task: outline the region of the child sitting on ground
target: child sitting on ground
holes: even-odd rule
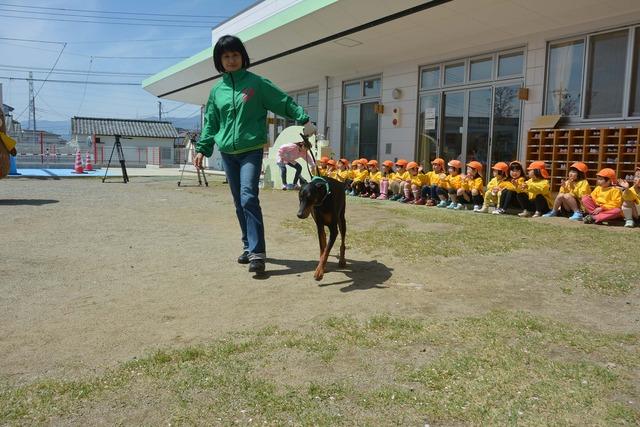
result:
[[[622,194],[619,188],[615,187],[616,183],[616,175],[615,171],[609,168],[603,168],[597,175],[597,185],[590,195],[587,195],[582,198],[582,202],[588,215],[585,215],[583,221],[585,224],[600,223],[619,218],[622,214],[621,205],[622,207]]]
[[[365,192],[361,197],[368,197],[372,199],[376,199],[380,193],[380,189],[381,173],[378,167],[378,162],[375,160],[369,160],[367,163],[369,173],[368,177],[365,181]]]
[[[520,207],[518,200],[518,194],[526,193],[525,185],[524,170],[522,164],[518,161],[514,161],[509,164],[509,179],[501,183],[500,207],[493,212],[493,214],[501,214],[505,213],[507,209],[512,208]]]
[[[369,173],[367,167],[368,159],[358,159],[360,160],[355,160],[357,168],[354,174],[353,182],[352,183],[350,196],[357,196],[365,191],[365,181],[368,177]]]
[[[467,164],[467,172],[463,179],[461,188],[457,192],[457,194],[459,201],[457,209],[461,209],[462,205],[473,204],[473,211],[476,212],[481,209],[483,202],[483,191],[484,187],[482,175],[483,165],[477,161],[472,161]]]
[[[389,160],[385,160],[383,163],[383,167],[381,172],[380,183],[380,194],[377,199],[380,200],[387,200],[389,197],[389,187],[390,179],[394,176],[393,169],[393,162]]]
[[[475,212],[484,213],[488,213],[490,207],[494,207],[498,209],[500,205],[499,205],[502,188],[501,186],[506,179],[509,172],[509,166],[504,162],[498,162],[492,167],[493,175],[493,179],[488,183],[484,197],[483,207]]]
[[[276,162],[279,167],[281,172],[282,190],[291,190],[300,188],[298,184],[302,170],[302,166],[297,161],[297,159],[302,158],[306,160],[310,168],[313,170],[315,164],[311,155],[304,147],[302,142],[284,144],[279,147],[276,156]],[[292,184],[287,184],[287,166],[288,166],[296,170]]]
[[[396,201],[400,200],[403,196],[403,183],[408,180],[410,175],[406,169],[408,162],[404,159],[400,159],[395,162],[396,170],[390,180],[390,189],[393,195],[390,200]]]
[[[421,193],[422,187],[428,184],[428,180],[427,176],[419,171],[419,165],[415,162],[412,161],[407,164],[407,170],[409,174],[409,179],[405,180],[403,184],[403,192],[404,196],[399,202],[420,205],[424,205],[425,201],[421,197]]]
[[[567,213],[572,212],[571,220],[582,221],[583,217],[581,205],[581,198],[591,193],[591,188],[586,178],[588,168],[586,164],[582,162],[575,162],[570,166],[567,179],[563,180],[560,187],[559,193],[556,198],[552,210],[545,214],[544,217],[556,217],[561,210]]]
[[[449,173],[441,180],[442,186],[438,196],[443,196],[445,197],[440,197],[441,201],[437,206],[443,208],[455,209],[458,205],[457,191],[462,187],[462,178],[461,174],[463,165],[461,161],[457,160],[452,160],[447,163]]]
[[[329,177],[333,179],[337,179],[337,163],[335,160],[331,159],[327,161],[327,177]]]
[[[635,185],[631,186],[626,180],[619,180],[618,184],[623,190],[622,197],[623,201],[622,208],[625,220],[625,227],[632,228],[634,227],[640,216],[640,167],[637,167],[633,183]]]
[[[435,206],[439,202],[438,193],[438,189],[441,185],[441,180],[440,175],[444,174],[445,162],[442,158],[436,158],[431,162],[432,170],[426,173],[428,183],[423,187],[421,196],[425,201],[427,206]]]
[[[328,160],[330,160],[328,156],[323,156],[317,161],[318,166],[318,170],[319,176],[327,176],[327,164]]]
[[[523,187],[527,193],[518,194],[518,200],[523,211],[517,215],[521,217],[532,217],[537,218],[548,212],[553,204],[551,197],[549,180],[549,174],[543,161],[533,161],[527,169],[529,173],[529,180],[526,181]],[[534,212],[532,216],[530,212]]]

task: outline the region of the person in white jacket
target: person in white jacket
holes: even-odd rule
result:
[[[302,166],[296,160],[300,158],[304,158],[312,169],[316,165],[310,153],[303,147],[303,142],[294,143],[284,144],[279,147],[276,157],[276,161],[281,171],[282,190],[296,190],[300,188],[298,184],[302,170]],[[295,175],[292,184],[287,184],[287,165],[295,169]]]

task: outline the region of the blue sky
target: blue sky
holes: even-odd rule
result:
[[[63,44],[37,43],[1,39],[11,38],[63,42],[67,42],[54,70],[80,70],[84,73],[50,74],[49,80],[64,80],[130,82],[139,83],[147,77],[176,63],[181,59],[119,59],[111,57],[189,57],[211,45],[211,29],[221,20],[253,4],[256,0],[183,0],[179,1],[123,0],[48,0],[42,1],[0,0],[0,77],[27,78],[28,69],[34,69],[34,79],[44,79],[63,49]],[[68,120],[73,116],[132,118],[158,117],[158,99],[146,92],[139,86],[106,86],[45,82],[34,82],[34,91],[40,91],[36,99],[37,120]],[[15,107],[14,116],[26,125],[28,118],[28,81],[0,79],[3,86],[4,103]],[[197,115],[200,107],[163,100],[164,116],[187,117]],[[99,21],[91,16],[126,17],[145,20],[141,21],[126,21],[137,25],[110,25],[85,21]],[[173,16],[112,14],[98,14],[78,10],[159,14],[169,14]],[[128,73],[145,75],[111,75],[85,74],[90,68],[93,73]],[[54,21],[50,19],[81,20],[86,22]],[[179,17],[173,15],[195,15],[198,17]],[[43,18],[39,19],[24,19],[17,16]],[[150,21],[152,19],[165,20],[170,22]],[[157,24],[177,26],[158,27]],[[108,19],[112,22],[124,22],[114,19]]]

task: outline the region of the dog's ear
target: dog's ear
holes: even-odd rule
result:
[[[309,182],[301,176],[300,175],[299,179],[301,186],[305,185]]]

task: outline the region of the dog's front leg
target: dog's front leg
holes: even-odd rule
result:
[[[323,276],[324,272],[322,265],[322,261],[325,250],[327,245],[326,238],[326,234],[325,229],[323,224],[316,223],[320,249],[320,257],[319,262],[314,274],[314,278],[317,280],[321,280]]]
[[[336,223],[329,226],[330,232],[329,241],[321,255],[319,263],[314,276],[316,280],[322,280],[323,276],[326,266],[330,252],[334,244],[337,237],[338,231]]]

